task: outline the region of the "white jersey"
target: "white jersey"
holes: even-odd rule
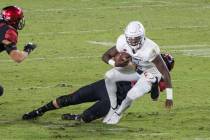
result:
[[[156,58],[156,56],[160,54],[160,50],[157,44],[148,38],[146,38],[143,45],[140,49],[135,52],[134,53],[131,47],[130,47],[126,41],[126,38],[124,34],[123,34],[118,37],[116,45],[116,50],[117,48],[118,52],[125,52],[131,55],[132,57],[132,62],[137,65],[138,69],[142,71],[146,71],[147,70],[152,69],[156,71],[157,71],[157,69],[155,65],[151,62]]]

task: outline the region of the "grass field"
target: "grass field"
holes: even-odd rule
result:
[[[18,47],[22,49],[24,44],[30,41],[37,43],[39,47],[30,56],[26,61],[20,64],[16,64],[10,60],[6,53],[1,53],[0,58],[0,82],[5,87],[5,92],[4,96],[0,97],[0,140],[24,140],[47,139],[52,140],[56,139],[77,140],[105,140],[109,139],[114,140],[121,140],[125,139],[136,140],[210,140],[210,26],[210,0],[58,0],[0,0],[0,7],[16,4],[25,10],[26,26],[23,31],[20,31]],[[53,111],[48,113],[41,118],[35,121],[26,122],[21,120],[21,115],[61,95],[69,93],[77,89],[81,86],[103,78],[104,73],[111,67],[102,62],[100,58],[103,53],[114,44],[118,36],[122,33],[124,28],[130,20],[140,20],[145,27],[147,36],[160,45],[161,50],[169,52],[175,57],[176,63],[172,75],[174,90],[174,108],[169,112],[164,108],[165,94],[162,94],[158,102],[152,102],[148,94],[135,102],[131,108],[127,111],[119,124],[114,126],[102,124],[100,120],[87,124],[81,124],[71,121],[61,121],[60,114],[72,112],[79,113],[91,104],[86,104],[68,107],[57,111]]]

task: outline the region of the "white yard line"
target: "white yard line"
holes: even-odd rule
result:
[[[79,59],[86,59],[95,58],[99,58],[102,56],[74,56],[76,57],[72,56],[68,56],[70,57],[67,56],[65,57],[57,57],[49,58],[51,57],[47,58],[38,57],[36,58],[29,58],[25,61],[33,61],[48,60],[64,60]],[[14,62],[10,59],[0,59],[0,62]]]
[[[189,56],[193,56],[206,57],[210,57],[210,48],[205,48],[201,49],[192,49],[194,50],[190,49],[186,50],[187,49],[183,50],[175,50],[179,52],[180,52],[184,55]]]
[[[87,30],[73,31],[67,31],[53,32],[45,32],[31,33],[26,33],[21,35],[24,36],[28,36],[37,35],[41,36],[48,35],[61,35],[74,34],[78,34],[91,33],[106,32],[110,30],[106,30],[100,29],[102,30],[98,29],[94,29],[92,30]]]
[[[99,10],[114,9],[121,9],[136,8],[143,8],[144,5],[138,4],[140,5],[129,5],[123,6],[125,5],[115,6],[108,6],[104,7],[106,6],[100,7],[93,7],[77,8],[60,8],[44,9],[30,9],[24,11],[26,12],[56,12],[63,11],[61,12],[66,11],[75,11],[90,10]],[[164,7],[168,5],[156,4],[152,4],[154,5],[150,5],[150,7]]]
[[[138,133],[138,135],[143,136],[158,136],[169,135],[171,133]]]
[[[87,43],[97,45],[107,46],[111,47],[115,45],[115,43],[113,42],[107,42],[93,41],[87,41]]]
[[[117,4],[127,4],[125,5],[107,6],[96,7],[92,7],[76,8],[72,7],[66,8],[53,8],[45,9],[47,8],[39,9],[26,9],[25,12],[44,12],[44,13],[48,12],[71,11],[91,10],[98,10],[115,9],[120,9],[137,8],[142,8],[146,6],[149,7],[160,7],[177,6],[190,6],[187,8],[195,8],[200,9],[198,8],[205,9],[210,8],[210,6],[208,5],[201,6],[197,4],[191,3],[182,3],[184,2],[178,3],[167,1],[163,1],[147,0],[143,0],[145,1],[135,2],[120,2]],[[148,5],[141,5],[144,3],[148,3]],[[150,3],[152,4],[149,4]],[[128,5],[129,4],[131,5]]]
[[[61,31],[55,32],[57,31],[51,32],[46,32],[30,33],[25,33],[21,35],[23,36],[30,36],[37,35],[41,36],[50,35],[62,35],[75,34],[79,34],[94,33],[98,33],[111,31],[112,30],[100,29],[91,29],[93,30],[88,30],[72,31]],[[152,27],[152,29],[156,30],[171,29],[186,29],[201,28],[207,28],[210,26],[204,25],[198,26],[190,25],[188,26],[168,26],[167,28],[167,26],[163,28],[161,27],[162,28],[156,27]],[[94,42],[93,40],[92,42]]]
[[[173,48],[177,49],[182,48],[196,48],[205,47],[209,47],[210,45],[206,44],[199,44],[189,45],[185,44],[187,45],[166,45],[160,46],[162,49],[167,48]],[[96,45],[109,46],[111,47],[116,44],[113,42],[98,41],[90,41],[92,40],[86,42],[88,43]]]
[[[170,45],[160,46],[162,49],[167,48],[181,49],[182,48],[198,48],[205,47],[209,47],[210,45],[206,44],[199,44],[189,45],[185,44],[187,45]]]
[[[55,88],[68,88],[77,87],[81,87],[88,84],[92,84],[91,83],[79,84],[68,84],[68,82],[66,86],[62,86],[62,83],[58,83],[60,84],[56,84],[45,86],[40,86],[24,87],[14,87],[12,88],[10,87],[11,90],[31,90],[35,89],[34,90],[38,89],[42,89]],[[206,79],[195,79],[183,80],[181,79],[177,80],[179,79],[175,79],[171,81],[174,82],[179,82],[177,83],[184,82],[197,81],[204,80],[208,80]],[[210,81],[210,78],[209,79]]]

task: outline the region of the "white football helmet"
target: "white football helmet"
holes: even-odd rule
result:
[[[129,23],[126,28],[124,33],[126,38],[126,40],[129,46],[135,51],[141,48],[145,40],[145,30],[142,24],[138,21],[133,21]]]

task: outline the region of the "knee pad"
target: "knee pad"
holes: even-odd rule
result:
[[[4,92],[4,88],[0,85],[0,96],[2,96]]]
[[[65,96],[61,96],[56,99],[56,101],[59,107],[64,107],[70,105],[72,101],[71,102],[72,98],[71,95],[63,95]]]

